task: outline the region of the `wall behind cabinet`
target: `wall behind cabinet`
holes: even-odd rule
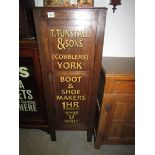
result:
[[[117,5],[117,9],[115,13],[112,12],[112,7],[113,6],[109,5],[110,0],[94,0],[94,6],[97,7],[107,7],[108,9],[106,23],[105,35],[104,42],[104,49],[103,56],[118,57],[134,57],[135,55],[135,44],[134,46],[135,40],[134,32],[135,16],[135,0],[122,0],[122,5],[118,6]],[[35,5],[38,6],[43,6],[43,0],[35,0]]]

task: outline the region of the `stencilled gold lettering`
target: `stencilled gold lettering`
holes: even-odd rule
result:
[[[64,102],[66,101],[62,102],[63,108],[63,110],[79,110],[79,102]]]
[[[78,100],[82,101],[86,100],[86,96],[84,95],[57,95],[56,98],[58,101],[64,101],[62,100],[70,101],[74,101]]]
[[[78,123],[78,119],[76,117],[78,116],[79,112],[77,111],[65,111],[65,113],[68,118],[69,119],[65,119],[64,122],[66,123],[70,123],[70,124],[74,123]]]
[[[73,83],[77,82],[81,82],[82,77],[78,76],[80,77],[73,77],[67,76],[63,77],[65,76],[60,76],[60,82],[73,82]]]
[[[67,38],[67,37],[74,38],[89,38],[90,36],[90,32],[87,30],[82,30],[84,31],[80,30],[82,31],[76,30],[67,30],[55,29],[51,29],[49,30],[50,32],[52,37],[56,37]]]
[[[78,114],[78,111],[65,111],[65,113],[70,120],[75,119],[75,118]]]
[[[75,117],[75,115],[69,115],[69,119],[74,119]]]
[[[88,62],[89,56],[85,51],[82,51],[84,46],[85,46],[86,40],[87,38],[91,37],[91,31],[85,27],[83,27],[80,31],[79,26],[77,30],[68,30],[67,28],[59,29],[50,29],[49,32],[50,38],[55,38],[56,43],[54,51],[54,53],[52,52],[51,58],[54,63],[55,70],[62,71],[71,71],[69,70],[76,71],[80,71],[87,70],[88,68],[86,61]],[[77,118],[81,104],[87,99],[87,96],[82,94],[80,89],[76,89],[76,87],[74,87],[78,84],[80,85],[84,82],[82,76],[71,76],[67,74],[63,75],[62,73],[58,78],[58,82],[60,82],[60,86],[62,83],[62,87],[59,91],[59,94],[56,95],[56,100],[61,106],[65,115],[64,122],[64,123],[68,124],[72,124],[79,123],[79,121]],[[78,51],[75,51],[74,48],[78,49]],[[82,83],[80,82],[83,81]],[[75,83],[76,85],[74,86]]]
[[[83,40],[64,40],[61,38],[59,38],[57,39],[58,43],[57,48],[60,50],[64,50],[68,48],[69,47],[81,47],[79,48],[83,47]]]
[[[77,69],[82,70],[82,63],[80,62],[57,62],[58,68],[61,69]]]
[[[78,123],[78,119],[74,120],[69,120],[65,119],[64,122],[64,123],[69,124],[77,124]]]
[[[90,37],[89,31],[87,30],[82,31],[81,29],[81,31],[77,30],[67,30],[55,29],[57,30],[53,29],[50,29],[49,32],[50,32],[50,36],[53,37],[57,38],[57,47],[60,51],[65,50],[68,48],[77,47],[82,48],[83,46],[83,42],[82,38],[86,38]],[[75,39],[76,38],[78,39]]]
[[[69,90],[71,89],[67,90],[63,90],[62,88],[61,93],[61,94],[66,95],[71,95],[69,94],[73,95],[77,94],[76,95],[80,94],[80,90],[74,90],[76,89]]]
[[[52,54],[52,60],[88,60],[88,54],[56,54]],[[72,52],[74,53],[74,51]]]
[[[69,83],[68,86],[69,89],[73,89],[74,88],[72,83]]]

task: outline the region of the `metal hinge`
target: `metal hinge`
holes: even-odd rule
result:
[[[111,108],[111,104],[108,103],[108,105],[107,103],[105,107],[107,112],[110,112]]]

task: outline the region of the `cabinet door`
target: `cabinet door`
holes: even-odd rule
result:
[[[106,118],[106,123],[103,133],[104,131],[104,141],[112,143],[123,143],[121,144],[128,143],[133,143],[134,139],[134,118],[135,110],[134,99],[134,95],[118,95],[117,93],[117,96],[113,95],[105,95],[104,98],[103,103],[103,107],[101,108],[104,108],[107,115]]]
[[[38,54],[38,50],[35,48],[28,47],[33,45],[29,44],[25,45],[24,43],[22,48],[21,46],[19,50],[20,55],[19,60],[19,115],[20,127],[39,128],[48,128],[48,122],[46,109],[44,95],[42,80],[41,75],[39,60]]]

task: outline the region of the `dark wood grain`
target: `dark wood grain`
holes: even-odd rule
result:
[[[43,80],[45,91],[46,102],[50,125],[52,133],[55,130],[87,130],[88,135],[87,140],[90,141],[91,139],[94,126],[95,110],[96,106],[98,85],[99,78],[99,74],[101,67],[101,63],[103,43],[105,25],[106,9],[104,8],[87,8],[77,9],[73,8],[69,9],[63,8],[34,8],[34,14],[38,45],[39,49],[41,63],[41,67],[43,75]],[[74,100],[80,105],[78,110],[66,110],[62,105],[62,101],[66,105],[68,104],[66,100],[57,101],[57,98],[62,90],[79,90],[81,94],[85,96],[83,100]],[[76,36],[64,37],[63,39],[71,40],[77,42],[81,39],[82,45],[81,49],[78,44],[79,43],[75,43],[75,46],[69,46],[69,49],[67,46],[62,50],[58,48],[58,39],[60,38],[56,32],[57,30],[66,31],[77,31],[73,33],[75,34],[78,30],[78,32],[83,31],[84,34],[87,30],[87,35],[78,37]],[[70,60],[62,59],[64,60],[52,58],[58,54],[63,54],[61,55],[70,54],[86,54],[89,59],[80,60],[68,59]],[[73,115],[68,114],[68,113],[76,112],[78,114],[75,117],[75,122],[67,124],[66,121],[68,117]],[[60,67],[57,63],[66,63],[70,64],[72,63],[81,64],[80,68],[70,65],[73,67]],[[74,82],[74,79],[70,83],[66,81],[61,82],[60,78],[80,78],[81,80]],[[54,17],[50,19],[47,15],[48,11],[54,13]],[[74,88],[69,88],[68,84],[73,84]],[[53,31],[51,34],[51,29]]]

